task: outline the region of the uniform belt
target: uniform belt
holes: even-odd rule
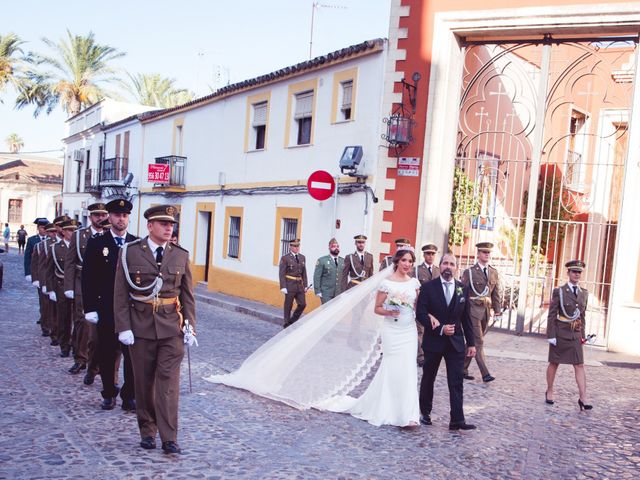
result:
[[[360,284],[361,282],[360,280],[350,279],[350,282],[354,284]]]
[[[302,281],[302,277],[298,276],[295,276],[285,275],[285,278],[291,280],[297,280]]]
[[[490,298],[487,296],[472,296],[474,297],[469,297],[470,300],[487,300]]]
[[[76,264],[75,266],[76,270],[81,271],[82,271],[82,265],[80,265]]]
[[[166,298],[158,297],[149,300],[130,294],[130,298],[136,301],[143,303],[149,304],[153,306],[153,310],[155,313],[160,305],[167,305],[176,304],[176,312],[179,318],[179,324],[181,329],[183,328],[184,324],[183,316],[181,312],[182,308],[181,303],[178,297],[170,297]]]
[[[561,315],[559,315],[558,318],[558,320],[564,323],[568,323],[570,324],[575,322],[580,319],[575,319],[573,320]]]

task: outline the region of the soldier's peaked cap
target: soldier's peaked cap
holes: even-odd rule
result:
[[[300,244],[301,240],[299,239],[293,239],[289,241],[290,246],[296,247],[301,245]]]
[[[480,251],[484,251],[491,252],[494,246],[494,244],[490,242],[480,242],[476,244],[476,248]]]
[[[114,199],[106,204],[106,209],[108,213],[125,213],[130,214],[133,207],[132,203],[125,199]]]
[[[364,234],[360,234],[355,236],[354,235],[354,240],[367,240],[367,236],[363,235]]]
[[[59,226],[60,226],[60,224],[71,219],[68,215],[62,215],[57,217],[53,220],[53,224]]]
[[[338,244],[338,242],[336,238],[334,237],[329,240],[329,245],[334,244]]]
[[[77,220],[73,219],[69,219],[69,220],[63,222],[59,225],[64,229],[69,229],[74,230],[78,228],[79,227],[79,223]]]
[[[582,272],[585,267],[586,269],[586,263],[580,260],[571,260],[565,264],[565,266],[568,270],[579,271],[577,272]]]
[[[438,250],[437,246],[435,244],[429,243],[422,246],[421,250],[426,253],[429,252],[431,252],[436,253]]]
[[[176,208],[171,205],[159,205],[148,208],[144,213],[144,217],[149,221],[157,220],[158,221],[167,221],[177,223],[175,216],[177,212]]]
[[[33,223],[39,226],[46,226],[49,222],[47,218],[41,217],[39,217],[35,219]]]
[[[55,225],[52,223],[47,223],[45,226],[45,230],[48,232],[55,231],[56,229]]]
[[[101,202],[97,202],[88,206],[87,209],[88,210],[90,214],[99,213],[108,213],[105,203]]]

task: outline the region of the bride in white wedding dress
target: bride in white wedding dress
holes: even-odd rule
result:
[[[229,374],[213,375],[205,380],[248,390],[256,394],[279,401],[300,409],[312,408],[347,413],[376,425],[414,426],[419,424],[419,411],[416,358],[417,352],[417,331],[415,323],[415,304],[420,283],[409,275],[415,261],[413,250],[403,249],[395,253],[393,265],[320,307],[268,341],[245,360],[239,369]],[[348,395],[363,381],[383,354],[379,367],[365,392],[357,398]]]

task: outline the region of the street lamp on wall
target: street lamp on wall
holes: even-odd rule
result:
[[[400,103],[388,118],[384,118],[383,121],[387,126],[386,133],[382,135],[382,138],[389,143],[389,148],[393,148],[396,152],[396,156],[413,141],[412,129],[415,124],[413,119],[416,109],[417,86],[421,76],[417,71],[412,76],[413,83],[407,82],[404,78],[401,80],[402,90],[402,99]],[[407,100],[409,105],[405,105]]]

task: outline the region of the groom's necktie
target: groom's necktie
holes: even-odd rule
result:
[[[444,282],[445,290],[445,297],[447,305],[449,305],[452,297],[451,286],[451,282]]]

